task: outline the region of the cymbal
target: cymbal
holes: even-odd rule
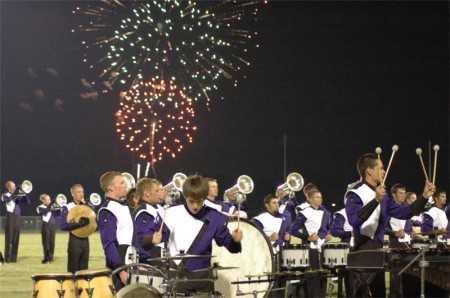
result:
[[[208,255],[199,255],[181,254],[176,254],[178,255],[162,257],[158,258],[151,258],[147,260],[150,261],[158,261],[177,260],[187,260],[192,259],[207,258],[211,258],[216,256]]]
[[[87,238],[96,231],[97,227],[96,216],[94,211],[89,207],[84,205],[80,205],[72,208],[69,212],[67,216],[67,222],[69,223],[71,222],[78,223],[81,217],[86,217],[90,220],[89,224],[83,227],[72,230],[71,233],[80,238]]]

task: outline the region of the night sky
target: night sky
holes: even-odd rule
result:
[[[449,2],[335,2],[273,1],[261,9],[253,29],[258,32],[258,48],[249,52],[250,66],[242,71],[246,77],[234,88],[231,80],[220,80],[220,90],[214,92],[208,109],[203,101],[195,103],[197,130],[192,144],[186,144],[182,152],[174,159],[166,159],[155,165],[156,177],[166,185],[177,172],[217,178],[221,197],[224,190],[234,185],[239,176],[245,174],[253,179],[256,188],[248,197],[251,217],[263,210],[262,200],[265,195],[274,192],[290,172],[299,172],[307,182],[317,183],[323,194],[324,205],[333,211],[343,206],[343,197],[348,184],[357,180],[356,161],[360,155],[382,147],[382,158],[387,168],[394,144],[399,146],[386,180],[387,188],[398,182],[405,184],[410,191],[422,192],[424,176],[415,148],[422,148],[427,171],[434,162],[433,145],[439,144],[436,181],[437,187],[449,189]],[[92,192],[101,193],[99,178],[105,171],[114,170],[136,174],[136,164],[140,162],[143,176],[147,161],[140,161],[126,150],[115,131],[115,113],[119,105],[119,90],[100,95],[97,100],[80,99],[80,78],[89,78],[92,74],[81,61],[83,53],[77,36],[69,31],[81,21],[71,11],[80,1],[1,1],[1,191],[5,191],[4,183],[12,178],[17,184],[26,179],[33,182],[32,203],[23,213],[34,216],[40,193],[49,193],[54,199],[60,192],[70,197],[69,188],[75,183],[82,183],[87,197]],[[49,67],[59,72],[58,78],[45,70]],[[38,77],[32,77],[26,72],[31,67]],[[54,106],[55,98],[61,99],[62,104]],[[44,96],[35,93],[36,88],[43,90]],[[298,193],[298,201],[304,197]]]

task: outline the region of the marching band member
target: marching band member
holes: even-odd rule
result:
[[[279,212],[280,207],[279,204],[279,200],[276,196],[269,194],[264,199],[264,205],[267,211],[256,216],[252,220],[266,235],[269,239],[274,249],[274,253],[278,253],[280,249],[285,243],[289,243],[290,239],[290,226],[287,220],[284,215]]]
[[[421,227],[421,232],[429,232],[433,230],[439,230],[441,233],[446,234],[446,237],[441,236],[437,236],[438,242],[444,242],[440,239],[446,238],[450,236],[450,230],[449,221],[446,214],[445,209],[446,199],[447,201],[446,192],[443,190],[437,190],[433,195],[434,205],[427,211],[422,214],[423,220]]]
[[[53,259],[55,247],[55,233],[56,229],[55,227],[56,221],[56,217],[60,215],[60,209],[54,208],[54,202],[52,202],[50,196],[47,194],[40,194],[40,201],[43,203],[36,208],[37,213],[42,216],[42,221],[41,234],[43,250],[44,254],[44,258],[41,263],[45,264],[53,262]]]
[[[386,233],[389,237],[389,248],[409,248],[410,239],[416,235],[412,228],[412,220],[410,219],[404,220],[390,217],[387,224]],[[389,259],[391,264],[390,277],[390,288],[389,297],[403,297],[401,282],[402,277],[398,277],[398,272],[402,269],[400,265],[401,259],[401,255],[397,254],[391,254]],[[399,205],[406,204],[406,187],[400,183],[396,183],[391,188],[391,195],[393,200]]]
[[[131,190],[130,188],[126,194],[125,199],[125,200],[129,207],[131,213],[136,209],[138,208],[140,201],[139,197],[137,193],[136,188],[131,188]]]
[[[88,269],[90,246],[88,237],[84,238],[78,237],[71,232],[74,230],[89,225],[90,219],[86,217],[81,217],[78,223],[67,222],[67,217],[71,209],[77,206],[84,205],[92,207],[84,203],[84,189],[82,185],[78,184],[74,184],[70,189],[73,201],[61,207],[60,220],[60,229],[64,231],[69,231],[68,254],[68,260],[67,271],[75,274],[76,271]]]
[[[210,256],[212,251],[212,240],[214,239],[217,245],[226,247],[232,253],[237,253],[241,251],[241,240],[243,236],[242,231],[237,229],[230,233],[226,225],[228,217],[214,209],[205,205],[204,203],[209,191],[208,183],[201,175],[194,175],[187,178],[183,185],[183,194],[185,198],[185,204],[172,207],[167,210],[165,223],[170,231],[168,246],[171,257],[184,253],[195,255],[206,255]],[[175,260],[175,264],[178,265],[183,262],[181,269],[178,273],[179,278],[189,277],[189,279],[211,279],[212,275],[211,271],[205,269],[210,268],[211,262],[210,258],[197,258],[185,260]],[[214,292],[214,284],[212,280],[207,281],[185,282],[178,282],[178,292],[183,293],[210,292]],[[198,270],[202,271],[194,272]]]
[[[5,235],[5,259],[6,263],[16,263],[17,261],[18,248],[20,236],[20,232],[21,224],[20,220],[22,207],[30,204],[30,201],[26,194],[21,192],[17,193],[16,190],[17,189],[15,183],[12,181],[7,181],[6,184],[7,192],[1,195],[1,200],[5,203],[7,212],[6,212]]]
[[[319,190],[317,186],[314,184],[310,182],[303,187],[303,193],[306,199],[304,202],[296,206],[296,214],[298,214],[298,212],[307,208],[311,206],[310,205],[308,201],[308,193],[311,191],[317,191]]]
[[[414,202],[411,206],[403,205],[399,205],[392,199],[387,196],[385,187],[381,182],[385,175],[385,172],[382,161],[378,159],[376,154],[369,153],[363,155],[358,159],[357,166],[358,172],[362,179],[359,183],[355,184],[345,195],[346,203],[346,211],[349,221],[353,228],[353,232],[355,239],[355,251],[378,249],[382,248],[383,244],[386,223],[388,216],[395,217],[399,219],[408,219],[414,214],[419,214],[423,209],[434,189],[433,183],[426,182],[422,196]],[[373,297],[386,297],[384,278],[384,271],[374,276],[369,286]],[[354,296],[365,295],[366,289],[357,289]]]
[[[349,224],[345,208],[343,208],[340,210],[335,212],[333,221],[330,230],[330,234],[334,237],[340,238],[340,242],[349,243],[352,247],[354,243],[352,232],[354,228]],[[352,297],[353,280],[354,276],[349,270],[345,269],[338,269],[338,297],[343,297],[342,290],[342,280],[344,280],[346,297]]]
[[[412,228],[416,234],[420,232],[420,227],[422,223],[422,214],[418,215],[415,215],[411,218]],[[416,201],[417,197],[416,193],[414,192],[407,192],[405,196],[405,201],[407,205],[410,205]]]
[[[106,267],[113,270],[125,265],[125,257],[127,249],[133,244],[134,228],[132,216],[127,203],[120,200],[126,195],[126,183],[121,173],[113,171],[104,173],[100,179],[100,185],[105,194],[106,200],[98,212],[97,219],[100,236],[106,259]],[[127,284],[128,274],[126,270],[119,271],[119,279],[116,274],[112,276],[114,286],[117,291]]]
[[[310,206],[298,212],[297,218],[292,225],[290,230],[291,235],[302,239],[304,243],[309,243],[311,247],[309,251],[309,255],[310,265],[312,270],[320,269],[321,267],[320,250],[323,243],[331,240],[332,236],[329,232],[331,224],[331,213],[322,206],[323,201],[321,192],[317,190],[312,190],[307,193],[307,199]],[[307,282],[308,286],[309,296],[318,297],[324,297],[326,289],[326,279],[321,280],[313,279]],[[298,231],[302,227],[302,232]]]
[[[136,233],[136,243],[139,254],[139,263],[151,264],[148,258],[157,258],[162,256],[161,251],[161,246],[156,246],[162,242],[167,241],[168,237],[168,231],[166,225],[164,232],[159,232],[162,222],[162,216],[158,213],[158,208],[163,208],[158,204],[160,200],[159,195],[159,191],[157,180],[148,178],[141,178],[136,185],[137,192],[142,203],[139,208],[135,210],[134,217],[134,221]],[[163,239],[163,233],[165,237]]]
[[[212,178],[205,178],[208,182],[209,188],[208,195],[204,203],[205,205],[218,211],[229,216],[234,215],[238,212],[237,204],[235,194],[230,193],[226,193],[227,200],[221,200],[217,199],[218,193],[218,184],[216,179]],[[241,218],[247,218],[247,213],[243,210],[247,209],[241,203],[240,210],[240,214]]]

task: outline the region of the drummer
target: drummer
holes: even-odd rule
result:
[[[266,209],[266,212],[260,214],[252,219],[256,226],[258,226],[265,233],[272,245],[274,253],[278,253],[280,249],[285,243],[289,243],[290,239],[290,227],[289,223],[283,214],[279,212],[280,207],[279,204],[279,198],[269,193],[264,199],[264,205]]]
[[[126,202],[121,200],[126,194],[126,183],[120,172],[112,171],[103,174],[100,179],[100,185],[105,194],[106,201],[99,210],[97,218],[100,235],[102,244],[106,258],[106,265],[109,269],[114,270],[125,265],[125,257],[128,247],[132,245],[134,232],[133,221],[130,210]],[[127,284],[128,274],[126,270],[123,270],[112,276],[114,286],[117,291]]]
[[[84,189],[82,185],[78,184],[74,184],[70,189],[73,200],[74,201],[62,206],[60,216],[60,229],[64,231],[70,231],[67,253],[68,253],[68,260],[67,271],[75,274],[76,271],[84,270],[88,269],[88,265],[90,249],[89,239],[88,237],[82,238],[78,237],[71,232],[74,230],[89,225],[90,221],[89,217],[80,217],[79,222],[77,223],[68,222],[67,219],[68,214],[71,209],[77,206],[85,205],[92,208],[90,205],[84,202]]]
[[[136,234],[136,243],[139,253],[139,263],[151,264],[148,258],[157,258],[162,256],[161,246],[157,245],[168,240],[168,231],[166,225],[164,230],[160,231],[162,221],[162,217],[158,210],[159,208],[164,209],[158,204],[160,200],[159,195],[160,190],[158,186],[158,180],[147,178],[141,178],[136,185],[137,193],[142,203],[135,211],[133,215]]]
[[[298,212],[297,217],[290,229],[291,235],[302,239],[304,243],[310,244],[311,248],[309,251],[309,258],[311,269],[316,270],[321,268],[320,251],[323,243],[332,240],[332,237],[330,233],[331,221],[331,213],[323,207],[322,193],[318,190],[312,190],[307,193],[307,199],[310,206]],[[308,286],[309,296],[318,297],[324,297],[326,289],[326,279],[324,280],[312,280],[308,281]],[[302,232],[298,231],[302,228]]]
[[[450,228],[448,219],[445,211],[445,207],[447,199],[446,193],[443,189],[438,189],[433,195],[434,205],[427,211],[422,214],[423,220],[421,227],[421,231],[426,233],[435,230],[439,230],[439,232],[447,235],[440,236],[436,236],[439,242],[443,242],[443,238],[449,238],[450,234],[449,230]],[[430,235],[430,238],[434,238],[434,235]]]
[[[241,241],[243,237],[242,230],[236,229],[231,234],[226,225],[228,217],[214,209],[203,204],[208,194],[209,188],[207,180],[199,175],[192,175],[186,179],[183,185],[183,194],[185,198],[185,204],[172,207],[167,210],[165,222],[170,231],[168,246],[170,252],[170,256],[179,256],[184,253],[196,256],[196,255],[211,256],[212,250],[212,242],[214,239],[218,246],[224,246],[232,253],[237,253],[241,252]],[[212,279],[212,271],[207,269],[211,267],[211,257],[200,257],[198,258],[186,258],[174,259],[171,265],[179,270],[175,274],[178,279],[177,289],[170,290],[185,294],[200,293],[210,293],[214,292],[214,283]],[[200,279],[200,281],[191,281],[188,279]],[[181,279],[187,278],[186,283]]]

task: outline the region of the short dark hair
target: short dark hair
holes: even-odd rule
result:
[[[272,194],[268,194],[264,199],[264,205],[269,204],[272,199],[278,199],[278,197]]]
[[[366,171],[368,168],[372,168],[376,166],[376,164],[378,157],[376,154],[372,153],[367,153],[360,157],[357,162],[357,169],[359,174],[363,179],[365,176]]]
[[[209,185],[207,180],[200,175],[196,174],[190,176],[184,181],[182,189],[183,189],[183,194],[185,198],[186,199],[191,198],[195,200],[205,199],[208,195],[209,191]]]
[[[443,193],[446,194],[446,191],[442,189],[436,189],[436,190],[433,195],[433,199],[434,198],[440,197],[438,196]]]
[[[403,185],[399,183],[394,184],[391,188],[391,194],[393,194],[397,192],[398,190],[402,189],[406,191],[406,187]]]

